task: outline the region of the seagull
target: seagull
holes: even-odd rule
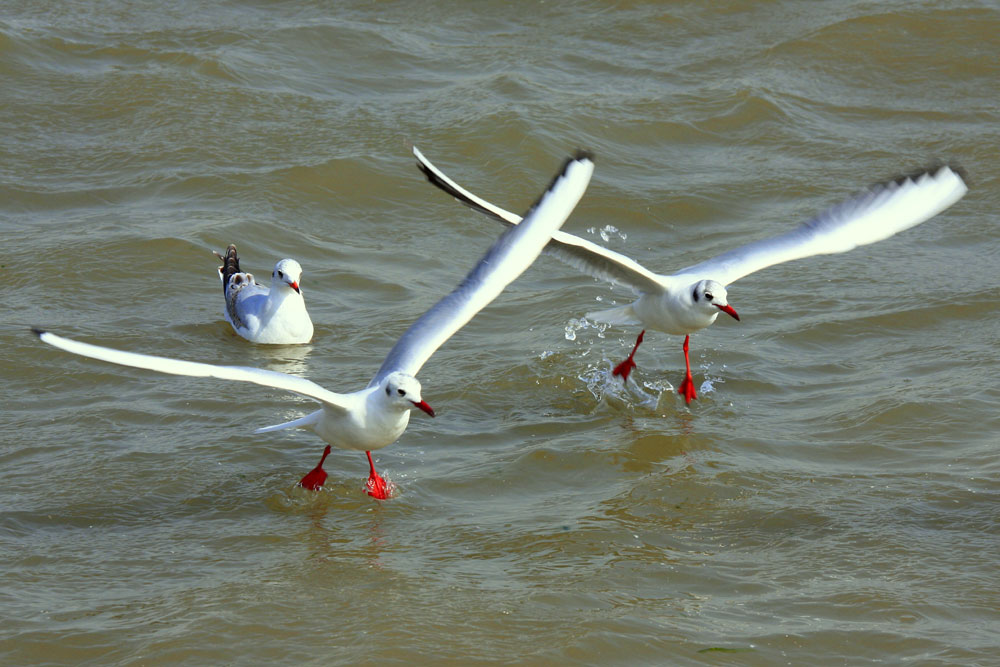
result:
[[[593,172],[593,162],[589,153],[581,152],[566,162],[551,184],[525,216],[524,223],[506,230],[490,248],[460,284],[413,323],[391,349],[367,387],[351,393],[335,393],[303,377],[250,367],[214,365],[127,352],[68,339],[39,329],[32,330],[43,342],[68,352],[113,363],[172,374],[250,382],[292,392],[320,402],[320,409],[296,420],[257,429],[255,434],[296,427],[310,429],[329,444],[345,449],[365,451],[371,471],[366,485],[368,494],[383,501],[389,497],[389,487],[376,471],[371,453],[396,441],[405,431],[412,410],[419,410],[434,418],[435,412],[422,397],[421,383],[414,377],[434,352],[532,264],[556,230],[564,223],[584,193]],[[307,475],[305,482],[314,481]]]
[[[631,288],[639,297],[631,304],[585,314],[587,318],[615,325],[639,325],[643,326],[628,357],[611,371],[625,381],[636,366],[634,357],[647,328],[685,337],[683,347],[687,374],[677,390],[687,403],[697,398],[689,361],[689,335],[710,326],[722,312],[739,321],[740,317],[728,301],[727,287],[740,278],[773,265],[815,255],[839,253],[882,240],[933,217],[959,200],[968,191],[960,168],[942,165],[881,183],[828,208],[785,234],[747,244],[670,275],[657,274],[628,257],[563,231],[556,231],[545,250],[572,266],[596,278]],[[419,167],[429,182],[471,208],[509,225],[517,225],[521,218],[466,191],[428,161],[416,147],[412,147]]]
[[[224,312],[226,319],[240,336],[254,343],[269,344],[300,344],[309,342],[313,334],[313,325],[306,308],[299,284],[302,272],[300,264],[292,259],[281,259],[275,265],[272,273],[270,289],[255,282],[253,274],[241,271],[236,246],[230,244],[224,256],[216,251],[215,255],[224,263],[217,269],[222,282],[226,306]]]

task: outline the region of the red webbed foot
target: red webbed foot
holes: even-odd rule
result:
[[[620,376],[623,378],[623,382],[627,382],[630,373],[636,368],[636,364],[634,358],[637,349],[643,340],[645,331],[643,329],[638,336],[633,348],[628,357],[620,363],[613,369],[612,374],[614,377]]]
[[[697,398],[697,395],[692,377],[689,375],[685,377],[678,389],[678,394],[684,397],[687,403],[688,403]]]
[[[328,476],[322,466],[325,460],[331,451],[331,447],[327,445],[317,466],[303,477],[297,484],[306,489],[316,491],[320,490],[325,482]]]
[[[616,377],[621,375],[623,381],[627,381],[632,370],[636,368],[636,365],[631,356],[630,356],[615,366],[611,374]]]
[[[370,451],[366,452],[370,465],[370,474],[366,484],[366,493],[375,499],[384,500],[390,499],[394,486],[391,482],[387,482],[376,472]]]
[[[376,473],[369,477],[366,483],[366,491],[368,495],[379,500],[387,500],[391,495],[391,485]]]

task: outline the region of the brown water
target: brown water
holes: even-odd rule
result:
[[[476,664],[998,664],[1000,647],[1000,469],[998,155],[1000,136],[1000,14],[994,2],[487,3],[105,2],[0,3],[0,274],[5,294],[0,336],[0,555],[0,662],[7,664]],[[311,403],[254,386],[158,375],[71,357],[37,343],[30,325],[134,351],[299,372],[336,391],[362,387],[403,329],[458,281],[500,230],[426,185],[412,164],[410,141],[461,183],[513,210],[526,208],[569,150],[585,146],[598,155],[594,182],[566,228],[669,272],[747,241],[772,235],[875,180],[940,159],[960,162],[970,173],[971,194],[943,215],[886,243],[772,268],[732,285],[729,298],[744,320],[721,322],[692,338],[692,361],[702,398],[687,408],[671,389],[682,377],[681,339],[651,332],[637,358],[642,392],[616,390],[606,371],[628,352],[636,329],[581,327],[582,313],[626,295],[545,257],[430,360],[420,376],[437,419],[416,416],[401,441],[376,455],[400,494],[384,504],[363,495],[364,456],[336,450],[327,462],[328,486],[316,495],[292,486],[318,459],[324,443],[305,431],[252,435],[252,429],[311,411]],[[312,346],[261,349],[233,336],[224,322],[212,250],[237,242],[246,268],[265,275],[278,257],[297,257],[317,333]]]

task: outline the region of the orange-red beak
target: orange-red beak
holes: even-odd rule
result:
[[[429,404],[422,400],[421,402],[411,401],[415,406],[427,414],[431,417],[435,417],[435,413]]]
[[[738,321],[740,321],[740,318],[736,311],[728,304],[724,306],[715,304],[721,311],[726,313]]]
[[[293,289],[298,293],[301,294],[299,286],[297,282],[292,282],[288,285]]]

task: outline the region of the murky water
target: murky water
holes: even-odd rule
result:
[[[437,3],[6,2],[0,5],[0,268],[5,296],[0,331],[0,551],[0,660],[6,664],[514,663],[647,664],[996,664],[1000,648],[998,384],[1000,13],[993,3]],[[311,411],[311,403],[255,386],[158,375],[71,357],[37,343],[30,326],[140,352],[297,372],[337,391],[362,387],[407,324],[454,286],[500,230],[423,183],[407,150],[412,142],[461,183],[513,211],[526,208],[570,150],[586,146],[598,155],[594,182],[566,228],[669,272],[744,242],[780,232],[869,183],[941,159],[966,167],[973,187],[965,200],[928,223],[874,246],[771,268],[733,284],[728,295],[744,321],[721,321],[692,339],[692,361],[702,398],[687,408],[672,390],[684,370],[679,338],[651,332],[639,353],[636,389],[616,389],[606,372],[629,351],[636,329],[583,326],[582,313],[628,296],[545,257],[435,355],[420,374],[435,420],[416,415],[402,440],[376,455],[399,495],[382,504],[363,495],[364,455],[336,450],[327,461],[328,486],[317,495],[292,486],[318,459],[324,443],[307,431],[252,435],[252,429]],[[298,258],[317,336],[309,347],[254,348],[226,328],[212,250],[238,243],[246,269],[265,275],[278,257]]]

